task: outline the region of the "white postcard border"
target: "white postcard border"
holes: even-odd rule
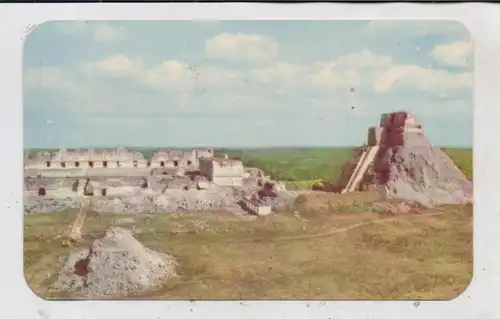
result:
[[[496,177],[500,175],[500,153],[495,145],[500,114],[500,38],[496,35],[500,29],[500,5],[480,3],[448,4],[413,4],[397,3],[375,4],[326,3],[300,4],[253,4],[245,3],[211,4],[38,4],[0,4],[0,77],[1,83],[0,106],[2,110],[0,117],[0,141],[2,148],[0,159],[0,174],[3,178],[0,188],[0,202],[3,219],[0,223],[0,244],[2,255],[0,263],[2,318],[90,319],[94,318],[119,319],[200,318],[216,318],[224,315],[233,318],[364,318],[470,318],[487,319],[500,317],[500,307],[497,301],[500,285],[500,254],[495,251],[495,243],[500,242],[500,199]],[[422,302],[416,305],[411,301],[387,302],[335,301],[238,301],[216,302],[144,301],[72,301],[48,302],[37,297],[28,287],[23,277],[22,224],[23,217],[22,156],[23,135],[22,126],[22,49],[27,30],[32,24],[36,25],[49,20],[126,20],[257,19],[443,19],[460,21],[468,28],[474,39],[475,72],[474,167],[475,212],[474,217],[474,279],[470,286],[457,298],[449,302]]]

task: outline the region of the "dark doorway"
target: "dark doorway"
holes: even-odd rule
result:
[[[187,160],[187,165],[191,165],[192,163],[192,161],[191,160]]]
[[[93,168],[94,166],[94,162],[93,161],[89,161],[88,163],[89,167]]]
[[[75,161],[75,167],[79,167],[80,165],[81,164],[77,161],[76,163]]]
[[[147,167],[150,167],[151,165],[151,161],[147,161]]]
[[[178,161],[174,161],[173,163],[175,167],[178,167]]]
[[[107,161],[103,161],[103,167],[106,168],[108,167],[108,162]]]
[[[47,168],[51,167],[51,162],[50,161],[46,161],[46,167],[49,167]]]
[[[66,166],[65,162],[61,162],[61,167],[65,168]]]
[[[38,191],[38,196],[45,196],[46,194],[46,189],[44,187],[40,187]]]
[[[117,167],[121,167],[121,163],[118,161],[117,160],[116,165]]]
[[[165,165],[164,161],[161,161],[160,164],[161,167],[164,167]]]
[[[104,187],[101,191],[101,195],[105,197],[107,195],[107,191]]]

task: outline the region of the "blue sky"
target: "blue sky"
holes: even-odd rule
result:
[[[380,113],[403,110],[413,113],[424,127],[432,143],[438,145],[472,146],[473,87],[473,47],[468,31],[460,23],[443,21],[303,21],[65,21],[47,22],[36,27],[26,39],[24,50],[24,147],[147,146],[175,146],[180,147],[203,146],[332,146],[359,145],[363,143],[369,126],[378,124]]]

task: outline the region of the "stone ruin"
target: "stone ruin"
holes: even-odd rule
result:
[[[213,149],[202,149],[180,150],[159,149],[153,150],[151,159],[147,160],[142,153],[120,147],[118,148],[98,148],[78,149],[62,148],[54,152],[37,152],[28,154],[25,158],[24,164],[25,170],[39,170],[41,173],[50,171],[69,174],[74,174],[87,172],[92,173],[97,173],[100,171],[92,169],[123,169],[121,170],[111,171],[121,175],[127,169],[134,168],[138,169],[145,168],[182,168],[195,170],[198,166],[199,159],[204,158],[211,159],[215,157]],[[136,170],[136,172],[145,172],[140,170]],[[106,173],[109,174],[111,170]]]
[[[125,186],[147,188],[157,191],[162,191],[168,188],[200,188],[199,184],[206,185],[205,181],[214,184],[224,186],[241,186],[244,170],[241,160],[236,159],[228,160],[215,157],[212,149],[194,149],[186,151],[176,150],[154,150],[150,160],[146,160],[140,152],[130,151],[124,148],[110,149],[62,149],[54,152],[43,152],[28,154],[25,159],[24,165],[25,173],[25,190],[37,191],[43,194],[47,190],[55,190],[67,187],[71,184],[82,185],[87,178],[91,179],[93,184],[97,184],[98,188]],[[107,191],[101,189],[100,193],[107,193]],[[46,189],[40,192],[41,188]]]
[[[73,253],[66,259],[57,279],[51,286],[51,290],[57,292],[70,292],[79,298],[117,298],[133,294],[139,294],[164,285],[166,281],[177,276],[176,272],[177,262],[172,256],[154,251],[147,248],[137,241],[129,230],[117,227],[110,227],[104,237],[96,240],[91,243],[88,249]]]
[[[375,189],[383,193],[386,198],[401,199],[417,202],[426,206],[438,204],[464,204],[471,203],[473,197],[472,184],[440,148],[433,147],[425,136],[423,128],[411,114],[402,111],[381,115],[380,126],[369,128],[368,132],[367,145],[357,151],[353,159],[345,165],[340,178],[334,189],[343,193],[358,190],[364,190]]]
[[[140,152],[131,151],[124,148],[110,149],[93,149],[60,149],[55,152],[43,152],[27,154],[24,164],[25,174],[24,179],[25,213],[48,212],[78,207],[83,195],[95,195],[93,209],[100,212],[169,212],[177,210],[211,210],[223,207],[231,211],[240,211],[238,204],[242,197],[261,189],[266,183],[270,183],[288,199],[296,195],[287,193],[283,185],[269,179],[261,170],[244,167],[240,159],[226,156],[220,157],[215,156],[213,149],[169,150],[154,150],[151,159],[147,160]],[[89,185],[92,190],[92,194],[85,193],[87,179],[91,179]],[[272,200],[274,206],[280,205],[280,197]]]

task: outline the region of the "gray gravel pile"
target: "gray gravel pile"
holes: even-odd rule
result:
[[[115,298],[144,292],[164,284],[170,278],[177,276],[175,271],[177,266],[175,259],[171,256],[148,249],[135,239],[130,231],[119,227],[110,227],[103,238],[96,240],[90,245],[89,249],[71,254],[67,259],[56,281],[50,288],[54,291],[72,292],[76,297],[97,298]]]

